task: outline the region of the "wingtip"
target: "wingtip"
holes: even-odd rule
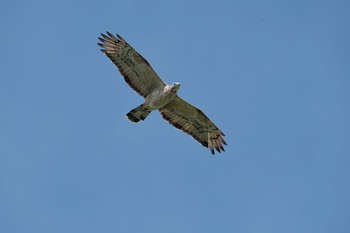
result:
[[[116,34],[118,39],[122,41],[126,41],[118,34]]]
[[[216,151],[220,153],[221,153],[221,149],[220,151],[221,148],[219,147],[215,147]]]
[[[99,34],[105,39],[109,38],[108,37],[108,36],[102,33]]]
[[[106,41],[106,40],[100,37],[97,38],[103,43],[107,42]]]

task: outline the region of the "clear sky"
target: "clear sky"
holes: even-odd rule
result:
[[[144,233],[229,233],[233,232],[246,233],[349,233],[350,226],[350,2],[333,0],[317,1],[298,0],[290,1],[263,0],[237,1],[70,1],[2,1],[0,9],[1,42],[0,65],[0,233],[77,233],[113,232]],[[178,82],[182,83],[179,95],[205,112],[226,135],[226,152],[215,156],[187,135],[171,126],[154,111],[144,122],[132,124],[124,117],[127,112],[142,103],[143,99],[129,88],[111,62],[99,50],[97,36],[106,30],[120,34],[147,59],[162,79],[168,83]]]

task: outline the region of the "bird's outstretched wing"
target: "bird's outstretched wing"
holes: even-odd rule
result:
[[[98,39],[102,42],[97,44],[102,47],[101,51],[111,60],[118,69],[124,79],[129,85],[133,89],[142,96],[145,97],[155,89],[161,87],[165,85],[164,83],[155,72],[147,61],[120,36],[115,37],[112,33],[107,32],[107,35],[101,33],[101,38]]]
[[[212,154],[214,154],[214,148],[221,154],[221,151],[225,151],[223,145],[227,145],[222,136],[224,136],[224,133],[218,129],[210,119],[199,109],[193,106],[182,99],[176,95],[175,99],[163,107],[159,109],[161,114],[164,119],[177,128],[185,132],[190,135],[196,140],[204,146],[210,149]]]

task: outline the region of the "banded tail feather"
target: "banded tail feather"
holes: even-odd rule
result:
[[[149,115],[152,110],[151,110],[148,108],[143,104],[141,104],[141,105],[132,110],[128,113],[126,115],[128,119],[132,122],[136,123],[140,121],[140,120],[142,121]]]

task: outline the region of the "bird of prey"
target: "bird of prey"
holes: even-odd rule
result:
[[[101,51],[105,54],[118,69],[125,81],[132,89],[145,98],[145,102],[126,114],[127,118],[134,123],[145,120],[152,110],[158,110],[163,118],[175,127],[190,135],[205,147],[209,148],[214,156],[214,149],[220,153],[225,151],[223,145],[227,145],[223,138],[224,134],[202,111],[183,100],[177,94],[181,84],[176,82],[170,86],[163,82],[145,59],[118,34],[115,36],[109,32],[106,32],[107,35],[101,33],[101,37],[97,38],[102,42],[97,44],[102,47]]]

